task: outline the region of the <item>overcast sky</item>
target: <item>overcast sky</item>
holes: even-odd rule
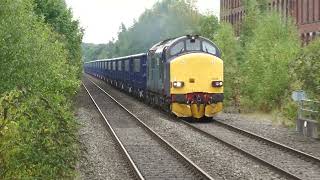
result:
[[[85,35],[83,41],[89,43],[106,43],[116,37],[120,25],[122,21],[127,27],[133,25],[133,19],[138,19],[145,9],[150,9],[157,0],[66,0],[67,4],[72,10],[75,18],[80,20],[80,23],[83,28],[85,28]],[[219,16],[220,0],[198,0],[198,8],[201,12],[212,11],[215,15]]]

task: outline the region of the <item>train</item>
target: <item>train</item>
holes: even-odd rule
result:
[[[219,112],[223,111],[223,98],[224,100],[223,87],[224,83],[223,78],[223,61],[221,58],[221,52],[217,46],[207,38],[197,35],[187,35],[179,37],[167,39],[158,43],[153,46],[145,53],[109,59],[100,59],[84,63],[84,69],[85,73],[92,75],[144,101],[148,104],[158,107],[181,118],[192,118],[196,120],[211,118]]]

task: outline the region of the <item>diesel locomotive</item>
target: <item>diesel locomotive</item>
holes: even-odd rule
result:
[[[156,44],[145,53],[110,59],[104,59],[91,61],[84,64],[85,72],[101,79],[137,97],[142,99],[149,104],[160,107],[166,111],[173,113],[178,117],[192,117],[196,119],[200,119],[204,117],[212,117],[223,109],[223,63],[219,48],[211,41],[203,37],[196,35],[189,35],[165,40]]]

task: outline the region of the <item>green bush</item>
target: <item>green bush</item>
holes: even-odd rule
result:
[[[308,93],[312,96],[309,98],[313,98],[319,100],[320,102],[320,93],[319,95],[320,87],[320,39],[317,39],[303,49],[296,61],[294,63],[293,62],[295,71],[294,72],[300,82],[302,82],[302,88],[308,91]]]
[[[61,35],[53,32],[51,27],[48,25],[35,14],[33,0],[2,0],[0,6],[0,59],[1,63],[0,70],[0,92],[1,96],[0,101],[0,179],[51,179],[72,178],[76,174],[74,169],[78,153],[77,140],[75,136],[77,128],[76,123],[71,110],[71,97],[75,94],[78,89],[80,82],[78,78],[78,72],[81,66],[70,63],[68,50],[63,42],[61,42]]]
[[[320,39],[318,38],[312,42],[302,50],[297,59],[293,64],[294,72],[293,70],[293,75],[298,81],[302,83],[301,88],[307,91],[309,98],[320,102],[320,60],[320,50],[319,52],[320,46]],[[319,112],[317,116],[318,118],[319,124],[320,126],[320,114]],[[318,105],[315,110],[316,110],[317,108],[320,113],[320,105]]]
[[[49,92],[54,93],[62,93],[66,95],[74,94],[77,88],[78,80],[76,74],[77,67],[68,66],[67,61],[67,52],[64,48],[64,45],[58,41],[58,35],[52,32],[50,28],[45,24],[38,21],[37,17],[33,13],[31,0],[25,0],[21,1],[15,0],[5,0],[1,2],[0,11],[0,57],[1,61],[0,72],[1,80],[0,93],[10,90],[18,86],[27,88],[31,88],[35,91]]]
[[[257,27],[253,30],[254,33],[251,39],[247,44],[244,50],[245,61],[242,65],[242,69],[244,82],[242,85],[243,95],[251,101],[245,106],[265,111],[270,111],[275,108],[280,108],[289,96],[285,96],[290,90],[291,92],[290,85],[289,64],[293,61],[299,52],[300,44],[295,25],[289,20],[285,21],[281,16],[275,13],[268,13],[260,17]]]
[[[82,63],[81,43],[82,41],[83,33],[81,29],[79,29],[79,22],[73,19],[71,10],[67,8],[65,0],[34,0],[34,11],[40,18],[42,20],[53,28],[53,30],[59,34],[59,41],[63,43],[65,48],[67,51],[68,63],[72,65],[72,67],[76,67],[78,74],[82,74],[82,67],[81,69]]]
[[[0,100],[0,147],[1,151],[0,156],[0,177],[7,179],[27,179],[31,178],[45,179],[70,178],[75,176],[74,169],[77,157],[77,137],[75,136],[77,128],[73,118],[73,114],[67,109],[70,109],[70,104],[66,104],[66,99],[62,96],[44,96],[40,94],[19,90],[14,90],[9,93],[5,93]]]
[[[239,68],[239,59],[240,45],[235,36],[231,25],[229,24],[223,24],[225,23],[221,24],[214,38],[216,43],[220,49],[222,53],[222,59],[224,62],[224,85],[225,101],[226,105],[235,106],[238,108],[240,99],[240,84],[241,78]]]

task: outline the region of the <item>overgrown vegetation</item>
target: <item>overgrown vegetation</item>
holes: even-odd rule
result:
[[[63,0],[45,0],[41,1],[25,0],[2,0],[0,7],[0,57],[1,61],[0,72],[0,146],[0,179],[51,179],[72,178],[75,174],[74,169],[77,158],[77,141],[75,134],[77,129],[71,108],[71,99],[79,87],[79,72],[81,71],[80,46],[82,35],[77,22],[72,20],[71,15],[61,17],[59,12],[70,12],[66,7]],[[70,40],[69,34],[74,34],[75,40]],[[71,27],[60,32],[63,26]],[[52,3],[60,6],[51,6]],[[57,15],[52,17],[49,13]],[[61,28],[52,28],[58,26]]]
[[[270,11],[266,11],[265,1],[250,0],[245,1],[246,15],[242,25],[242,29],[239,40],[231,40],[236,38],[230,31],[226,30],[219,31],[218,36],[222,36],[221,40],[216,39],[218,46],[222,49],[223,57],[225,64],[225,84],[231,87],[225,87],[226,102],[232,101],[228,105],[234,106],[241,111],[260,111],[265,112],[278,111],[288,118],[293,120],[296,116],[297,107],[291,100],[291,92],[301,86],[291,78],[290,73],[293,69],[289,67],[295,60],[300,50],[300,44],[296,27],[290,18],[284,18],[276,12]]]
[[[290,20],[286,22],[276,13],[271,12],[259,20],[253,32],[252,39],[246,43],[247,45],[245,49],[244,57],[245,61],[242,66],[244,86],[242,95],[247,99],[245,105],[251,107],[255,107],[263,111],[268,112],[275,108],[280,108],[283,104],[287,95],[291,93],[290,84],[289,65],[296,57],[300,47],[300,43],[298,39],[296,28]]]
[[[222,51],[225,64],[225,88],[226,104],[238,108],[239,100],[241,105],[240,109],[246,111],[277,112],[277,116],[282,115],[292,121],[288,123],[292,125],[297,115],[297,104],[291,100],[291,95],[292,91],[302,89],[306,90],[310,96],[308,97],[319,100],[319,73],[320,67],[318,64],[320,43],[319,40],[306,47],[301,47],[296,27],[290,18],[286,19],[276,12],[270,11],[266,11],[266,3],[262,0],[247,0],[245,5],[246,13],[239,40],[237,40],[227,24],[220,24],[220,28],[215,39],[214,39]]]
[[[224,83],[225,103],[226,106],[234,106],[239,109],[240,103],[240,97],[241,77],[239,57],[240,55],[240,43],[236,40],[235,36],[234,31],[231,25],[226,23],[221,23],[219,29],[214,37],[215,42],[221,50],[222,54],[222,58],[224,61],[224,77],[225,85]]]
[[[293,70],[291,74],[297,82],[301,84],[302,89],[306,90],[307,94],[308,94],[309,98],[314,99],[319,102],[315,104],[313,104],[313,109],[318,111],[319,113],[320,111],[320,76],[320,43],[320,39],[319,38],[315,40],[301,51],[297,59],[296,59],[293,64],[292,62]],[[314,114],[315,118],[317,118],[319,122],[319,129],[320,127],[320,113],[316,114]]]
[[[301,51],[298,58],[294,61],[293,65],[295,75],[297,78],[302,84],[303,89],[307,90],[308,94],[317,99],[320,100],[320,47],[320,39],[318,38],[319,39],[315,40]]]

